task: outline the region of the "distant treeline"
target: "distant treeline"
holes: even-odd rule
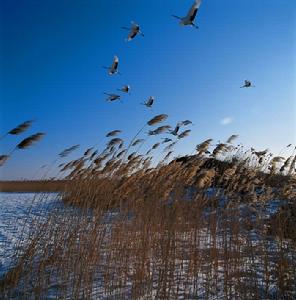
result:
[[[67,181],[65,180],[33,180],[31,181],[0,181],[0,192],[58,192],[63,190]]]

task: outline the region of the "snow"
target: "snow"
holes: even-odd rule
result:
[[[190,229],[177,233],[176,240],[178,252],[171,262],[173,281],[176,285],[171,291],[181,299],[223,299],[224,295],[223,286],[225,279],[225,263],[220,256],[217,260],[218,271],[214,278],[206,277],[215,272],[209,258],[212,250],[223,253],[224,242],[231,243],[227,230],[223,232],[223,225],[219,231],[219,224],[224,222],[222,216],[228,199],[222,196],[220,205],[204,212],[206,220],[212,214],[217,214],[217,227],[214,236],[210,228],[200,229],[195,243]],[[0,277],[12,267],[15,251],[23,248],[31,233],[32,229],[36,227],[36,223],[42,223],[53,210],[58,208],[60,213],[75,218],[80,216],[79,209],[71,207],[64,207],[58,194],[0,193]],[[274,238],[267,239],[254,229],[248,230],[241,228],[239,235],[242,266],[232,272],[240,272],[242,279],[250,273],[257,273],[257,292],[264,294],[264,257],[260,256],[260,250],[251,257],[248,252],[250,247],[254,247],[258,250],[264,249],[270,270],[270,274],[274,274],[279,247],[286,247],[284,243],[280,245]],[[100,267],[95,271],[92,289],[92,299],[130,299],[134,288],[132,278],[136,275],[138,261],[131,256],[127,279],[124,286],[111,286],[104,278],[103,270],[110,267],[114,282],[118,282],[117,273],[121,266],[112,265],[106,256],[107,250],[102,242]],[[277,212],[286,202],[281,200],[271,200],[265,203],[242,204],[238,206],[238,214],[234,214],[236,218],[256,221],[258,217],[265,219]],[[143,284],[143,293],[141,299],[154,299],[163,296],[157,293],[163,292],[159,275],[163,268],[163,263],[157,253],[151,253],[149,282]],[[105,214],[101,221],[102,226],[108,228],[105,238],[109,239],[113,228],[120,225],[120,212],[115,210]],[[190,270],[190,251],[196,248],[201,255],[200,266],[197,273],[193,274]],[[270,275],[270,282],[267,293],[272,297],[277,295],[277,278]],[[58,291],[58,287],[61,282],[57,279],[48,290],[47,299],[55,299]],[[72,218],[58,217],[54,226],[60,226],[63,222],[68,222]],[[208,293],[207,285],[211,282],[216,287],[212,298]],[[207,196],[214,197],[218,190],[207,190]],[[85,217],[90,221],[86,224],[92,225],[92,215],[91,210]],[[295,254],[292,250],[291,255],[286,258],[289,263],[295,259]],[[236,264],[230,256],[228,263],[230,267]],[[131,248],[139,246],[135,240]],[[132,215],[125,222],[133,219]],[[69,269],[70,275],[75,270]],[[233,280],[233,287],[238,284]],[[188,196],[184,201],[190,201]],[[116,257],[117,253],[110,253]]]
[[[61,202],[58,199],[58,194],[52,193],[45,194],[31,193],[6,193],[0,192],[0,277],[8,270],[12,263],[14,255],[16,250],[22,248],[24,242],[28,236],[33,222],[41,222],[53,207],[60,206]]]

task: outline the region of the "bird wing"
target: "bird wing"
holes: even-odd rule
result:
[[[114,94],[110,96],[110,101],[112,101],[120,99],[120,97],[121,96],[117,95]]]
[[[132,25],[130,33],[128,37],[129,39],[133,39],[138,33],[140,29],[139,25],[133,22],[132,21]]]
[[[117,70],[118,66],[119,60],[117,56],[114,56],[114,58],[111,68],[113,70]]]
[[[140,26],[138,24],[134,23],[132,23],[132,30],[135,31],[139,31],[140,30]]]
[[[189,21],[193,21],[195,18],[198,10],[201,4],[201,0],[195,0],[194,4],[191,7],[187,15],[187,19],[188,18],[191,20]]]
[[[129,39],[133,39],[137,34],[138,32],[136,30],[132,30],[128,37]]]
[[[150,98],[146,101],[145,105],[149,107],[153,105],[154,99],[153,97],[148,97]]]

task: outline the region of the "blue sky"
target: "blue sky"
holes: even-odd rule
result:
[[[46,137],[35,147],[22,152],[18,150],[0,171],[0,178],[7,179],[32,177],[40,166],[54,160],[57,153],[65,148],[78,143],[82,146],[81,151],[101,140],[107,131],[114,129],[123,129],[123,138],[130,138],[149,119],[157,113],[168,113],[169,123],[173,125],[179,120],[190,119],[195,123],[191,136],[180,143],[176,151],[180,153],[191,153],[196,144],[209,137],[219,140],[224,140],[233,133],[238,133],[243,144],[260,149],[270,148],[274,153],[280,153],[283,147],[290,143],[296,144],[296,109],[295,74],[296,2],[292,0],[277,1],[273,0],[203,0],[197,19],[200,29],[179,26],[178,21],[170,15],[185,15],[192,4],[192,0],[141,0],[87,0],[56,0],[32,1],[3,0],[1,4],[1,71],[0,134],[4,133],[25,120],[36,119],[35,123],[26,134],[16,137],[9,136],[0,141],[0,154],[8,153],[22,138],[38,131],[47,132]],[[102,92],[112,92],[125,84],[131,84],[132,94],[124,97],[122,102],[107,103]],[[127,33],[120,26],[129,26],[132,20],[140,24],[146,37],[138,37],[129,43],[125,42]],[[111,64],[114,54],[119,55],[121,75],[110,77],[101,66]],[[153,113],[140,104],[151,95],[156,98]],[[250,79],[256,87],[252,89],[239,89],[244,79]],[[228,124],[222,125],[224,118],[230,118]]]

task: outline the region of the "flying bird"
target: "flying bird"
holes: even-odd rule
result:
[[[139,25],[134,22],[131,22],[131,24],[132,24],[130,28],[124,27],[121,28],[129,31],[129,34],[126,40],[127,41],[131,41],[133,39],[139,34],[144,37],[144,34],[141,32],[140,27]]]
[[[111,102],[117,100],[118,100],[122,97],[119,95],[115,94],[103,93],[108,96],[106,100]]]
[[[126,93],[129,93],[130,89],[130,86],[128,85],[125,85],[121,88],[116,90]]]
[[[154,102],[154,97],[150,96],[147,100],[146,102],[142,103],[144,105],[149,108],[151,108]]]
[[[247,88],[254,87],[256,86],[252,85],[251,81],[247,80],[245,80],[244,83],[244,85],[239,88]]]
[[[112,65],[109,67],[104,66],[102,67],[109,70],[108,75],[109,73],[109,75],[120,74],[118,70],[119,59],[118,56],[115,55],[113,61]]]
[[[171,15],[174,17],[180,20],[179,24],[182,25],[190,25],[196,28],[197,29],[199,28],[194,22],[196,16],[202,1],[200,0],[195,0],[193,4],[185,17],[180,17],[175,15]]]

